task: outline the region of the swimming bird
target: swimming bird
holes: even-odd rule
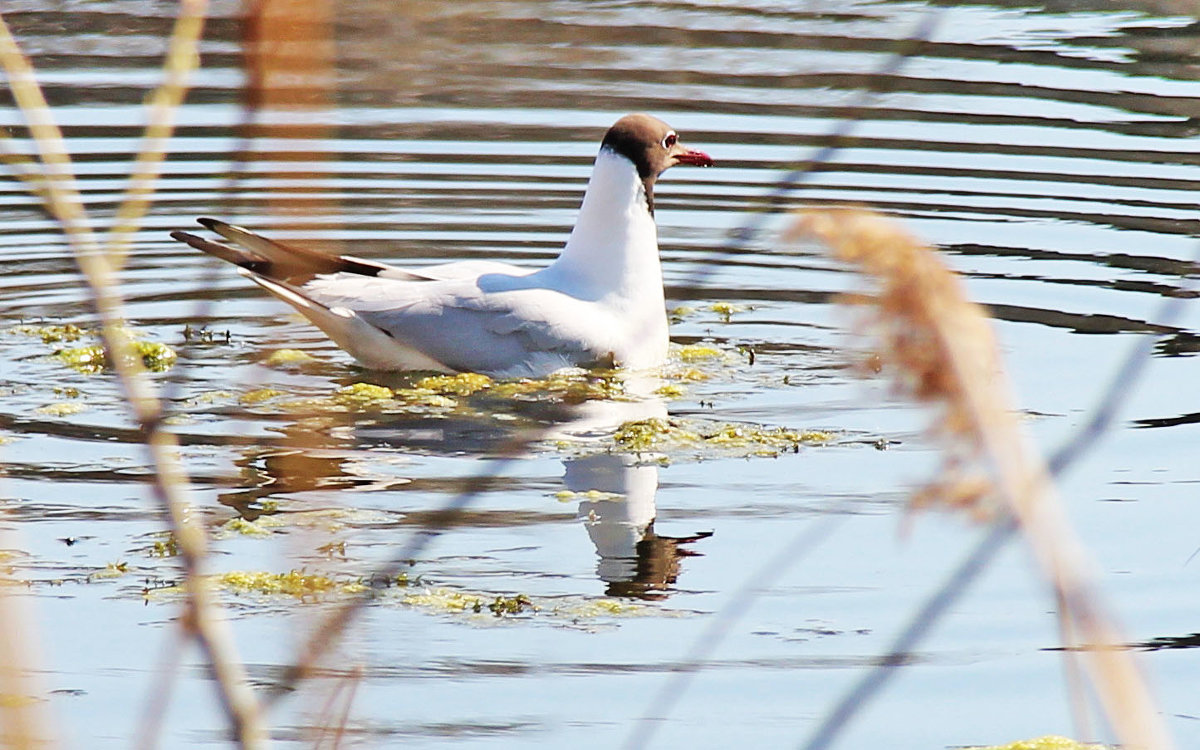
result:
[[[366,368],[384,370],[470,371],[497,377],[540,377],[567,366],[618,366],[642,370],[664,364],[668,348],[667,321],[652,190],[660,174],[674,165],[712,166],[709,155],[685,147],[669,125],[646,114],[630,114],[619,119],[604,135],[574,228],[558,259],[540,271],[492,261],[463,261],[411,270],[351,256],[337,256],[274,241],[243,228],[207,217],[197,221],[226,240],[222,243],[177,230],[171,237],[238,266],[241,273],[300,312]]]

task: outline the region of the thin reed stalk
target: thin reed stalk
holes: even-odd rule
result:
[[[983,309],[968,300],[957,277],[930,251],[889,221],[861,209],[803,211],[791,235],[816,237],[832,248],[836,256],[852,264],[878,288],[864,314],[864,322],[877,341],[880,356],[904,394],[941,409],[932,431],[947,445],[943,476],[950,476],[922,494],[925,502],[948,502],[1004,523],[1013,518],[1062,606],[1063,633],[1079,633],[1079,649],[1104,712],[1120,742],[1127,748],[1162,750],[1174,747],[1146,682],[1111,615],[1106,610],[1092,578],[1089,560],[1067,517],[1045,465],[1021,430],[992,332]]]
[[[198,42],[206,9],[206,0],[183,0],[164,66],[168,77],[151,98],[150,124],[143,144],[158,155],[142,153],[128,192],[118,213],[126,223],[110,235],[110,246],[104,247],[93,230],[81,197],[65,142],[30,66],[0,14],[0,59],[16,101],[24,117],[40,163],[39,192],[49,213],[58,221],[90,291],[100,327],[101,338],[132,417],[142,433],[154,470],[152,487],[178,545],[187,606],[180,624],[197,640],[216,679],[219,696],[239,745],[259,748],[265,742],[260,713],[227,624],[204,577],[207,542],[203,528],[190,518],[186,495],[188,480],[179,459],[175,437],[163,428],[163,410],[123,324],[123,304],[117,276],[130,227],[142,216],[153,191],[164,144],[172,131],[173,115],[164,114],[171,104],[182,100],[187,73],[196,66]]]
[[[47,710],[34,674],[40,664],[36,633],[27,598],[15,590],[17,584],[5,575],[0,575],[0,747],[12,750],[47,750],[56,746]],[[4,535],[5,548],[10,540]]]

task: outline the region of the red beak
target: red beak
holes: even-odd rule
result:
[[[678,163],[687,165],[705,167],[713,166],[714,162],[707,154],[694,150],[688,149],[681,153],[674,156]]]

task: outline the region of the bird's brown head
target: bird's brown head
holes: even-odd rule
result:
[[[649,208],[653,211],[653,186],[659,175],[667,169],[678,164],[706,167],[713,165],[713,160],[706,154],[684,146],[675,130],[661,120],[646,114],[634,113],[620,118],[607,132],[601,144],[601,149],[608,149],[629,159],[635,167],[645,187]]]

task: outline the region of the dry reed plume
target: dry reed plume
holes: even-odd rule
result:
[[[803,211],[789,234],[816,238],[830,247],[838,258],[855,266],[877,289],[872,297],[853,296],[851,302],[866,303],[863,326],[877,341],[879,359],[904,394],[940,410],[932,428],[947,450],[944,476],[917,496],[921,503],[941,502],[991,516],[997,524],[1014,518],[1059,601],[1063,633],[1079,635],[1081,642],[1067,645],[1079,649],[1106,716],[1123,747],[1156,750],[1174,747],[1143,677],[1112,618],[1105,612],[1092,581],[1085,553],[1067,519],[1042,459],[1023,436],[991,328],[982,307],[968,300],[958,278],[930,251],[892,222],[862,209]]]

